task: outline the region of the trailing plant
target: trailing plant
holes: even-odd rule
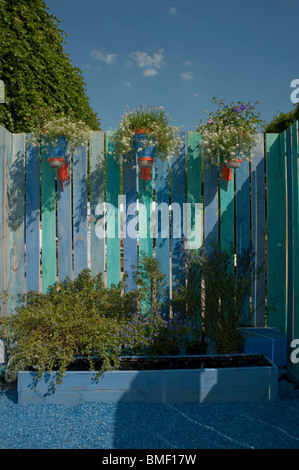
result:
[[[181,135],[180,128],[171,125],[172,119],[166,112],[162,106],[157,107],[143,106],[143,105],[133,109],[127,108],[119,123],[118,128],[112,136],[112,140],[114,148],[113,152],[114,156],[117,160],[132,158],[132,151],[135,132],[141,129],[147,135],[142,145],[138,150],[139,151],[146,147],[155,147],[157,156],[164,160],[175,154],[180,153],[183,145],[183,141]]]
[[[263,126],[263,122],[260,118],[260,113],[256,112],[255,105],[259,104],[257,100],[254,105],[250,101],[246,104],[238,100],[237,104],[231,103],[229,106],[224,104],[224,100],[217,100],[214,96],[213,100],[214,104],[218,104],[218,109],[214,112],[209,113],[209,117],[207,121],[200,120],[196,129],[201,135],[201,139],[199,146],[202,158],[208,163],[217,166],[221,166],[228,160],[236,160],[238,159],[251,160],[253,156],[252,149],[257,140],[257,136],[258,126]]]
[[[23,298],[24,305],[18,308],[14,314],[6,318],[2,318],[0,323],[1,329],[5,329],[8,340],[9,366],[9,374],[13,379],[19,370],[35,370],[39,378],[46,371],[57,370],[61,380],[69,364],[75,361],[77,357],[86,357],[89,362],[91,370],[95,367],[94,358],[98,356],[101,360],[101,373],[118,367],[120,354],[123,346],[121,332],[135,310],[137,298],[135,290],[124,294],[124,280],[119,285],[106,288],[103,283],[101,276],[91,277],[89,270],[83,270],[75,281],[68,280],[64,283],[58,283],[50,287],[48,292],[43,294],[34,291],[30,292]]]
[[[58,140],[62,135],[68,141],[70,150],[72,153],[76,147],[79,147],[89,142],[91,134],[91,130],[82,120],[77,120],[73,114],[66,115],[63,113],[57,114],[54,107],[53,110],[45,109],[35,109],[32,115],[32,124],[30,142],[34,145],[44,143],[44,144],[57,145]]]

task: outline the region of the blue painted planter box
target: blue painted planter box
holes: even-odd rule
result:
[[[278,329],[267,327],[248,327],[244,328],[240,328],[239,330],[244,342],[242,352],[245,354],[264,354],[275,364],[280,367],[285,367],[287,363],[287,340]]]
[[[204,367],[205,361],[210,358],[217,365],[217,360],[222,361],[227,356],[192,356],[192,360],[197,367],[192,369],[192,362],[186,369],[179,365],[180,368],[153,370],[124,370],[110,371],[97,378],[95,371],[68,371],[61,384],[56,384],[56,373],[44,373],[40,380],[36,380],[36,372],[18,372],[18,400],[20,404],[41,403],[48,403],[74,405],[86,401],[111,403],[112,402],[152,402],[156,403],[189,402],[197,403],[210,402],[226,402],[239,401],[250,402],[260,400],[277,400],[278,376],[278,369],[273,363],[263,356],[263,364],[256,366],[238,366]],[[180,356],[181,361],[191,361],[191,356]],[[234,360],[243,359],[244,355],[233,355]],[[250,358],[256,358],[252,354]]]

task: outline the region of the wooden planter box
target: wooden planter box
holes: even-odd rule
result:
[[[126,370],[108,371],[97,379],[95,371],[68,371],[61,384],[56,384],[56,373],[44,373],[40,380],[36,380],[36,372],[19,372],[17,388],[18,392],[18,400],[20,404],[30,404],[47,403],[73,405],[86,401],[111,403],[112,402],[152,402],[156,403],[187,402],[199,403],[206,402],[234,402],[239,401],[250,402],[260,400],[276,400],[278,385],[278,368],[263,355],[221,355],[217,356],[176,356],[156,358],[144,369],[145,357],[124,358]]]

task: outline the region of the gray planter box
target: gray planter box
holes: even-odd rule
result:
[[[220,356],[178,356],[171,356],[173,369],[126,370],[110,371],[97,378],[95,371],[68,371],[61,384],[56,384],[56,373],[44,373],[41,379],[37,381],[35,372],[19,372],[17,388],[18,392],[18,400],[20,404],[45,403],[74,405],[86,401],[110,403],[115,402],[152,402],[156,403],[189,402],[197,403],[210,402],[234,402],[238,401],[249,402],[260,400],[268,401],[277,399],[278,381],[278,368],[264,356],[258,355],[250,355],[251,362],[260,358],[261,365],[244,365],[245,355]],[[225,358],[233,358],[234,363],[225,363]],[[131,358],[132,361],[136,360],[140,363],[145,358]],[[156,359],[156,365],[160,359],[168,362],[170,358],[165,358]],[[206,367],[207,360],[213,366]],[[183,368],[186,362],[188,368]]]

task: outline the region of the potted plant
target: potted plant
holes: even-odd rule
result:
[[[52,148],[58,145],[60,138],[64,137],[68,143],[70,152],[73,152],[75,148],[87,144],[90,138],[91,130],[84,122],[77,119],[71,114],[67,115],[63,113],[58,114],[51,110],[47,110],[43,109],[34,111],[32,118],[33,125],[30,139],[30,143],[33,145],[39,144],[48,145]],[[65,155],[50,155],[47,157],[47,161],[50,167],[55,168],[62,168],[65,164]]]
[[[259,103],[257,100],[254,105],[249,102],[245,104],[239,100],[237,104],[231,103],[229,106],[224,104],[224,100],[217,100],[215,96],[212,101],[219,105],[216,111],[210,113],[207,121],[200,120],[196,129],[201,135],[201,140],[199,144],[201,154],[204,161],[223,168],[223,179],[227,180],[231,178],[231,169],[238,168],[243,160],[251,161],[253,154],[253,147],[257,140],[257,134],[258,126],[264,124],[260,118],[260,114],[256,112],[255,105]]]
[[[127,109],[124,114],[112,138],[114,149],[114,155],[117,160],[126,159],[133,160],[132,150],[137,157],[138,163],[141,169],[141,179],[151,179],[151,168],[154,162],[156,156],[164,160],[175,154],[179,153],[182,149],[183,143],[179,128],[171,125],[171,119],[162,106],[156,107],[144,106],[140,106],[132,110]]]

